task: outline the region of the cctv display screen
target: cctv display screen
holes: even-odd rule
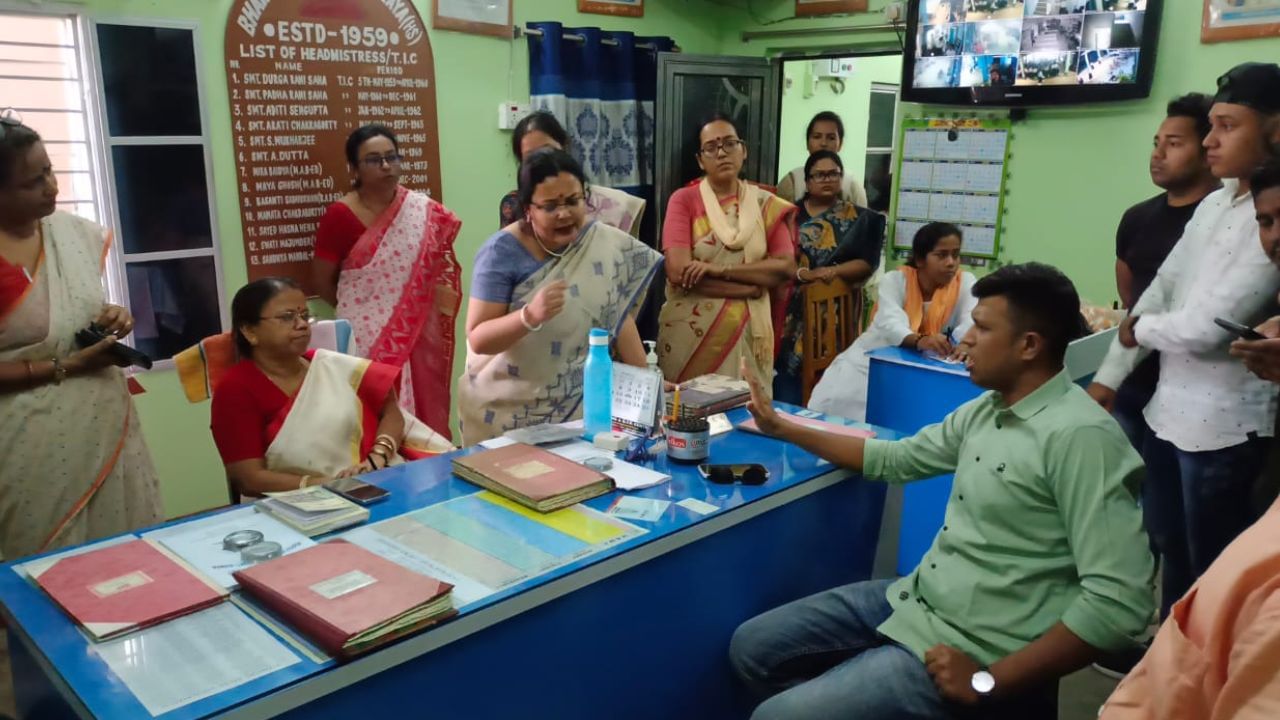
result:
[[[951,104],[1026,105],[1105,101],[1147,96],[1154,67],[1155,44],[1161,0],[912,0],[909,6],[908,29],[904,61],[904,99],[917,102]]]

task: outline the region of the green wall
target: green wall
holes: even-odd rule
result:
[[[780,128],[779,175],[804,164],[808,157],[805,141],[807,125],[816,113],[827,110],[840,114],[845,126],[845,139],[840,152],[847,173],[855,174],[861,183],[865,162],[868,104],[872,82],[897,85],[900,81],[901,61],[900,54],[856,59],[853,77],[845,78],[843,91],[838,92],[838,84],[822,78],[809,98],[804,96],[812,78],[811,61],[799,60],[785,62]]]
[[[1202,46],[1198,39],[1200,2],[1171,0],[1167,5],[1157,77],[1151,100],[1118,105],[1064,110],[1033,110],[1028,121],[1016,128],[1012,149],[1004,261],[1040,260],[1058,265],[1074,279],[1087,299],[1108,304],[1113,298],[1112,261],[1114,227],[1124,208],[1154,193],[1145,171],[1149,139],[1162,116],[1164,102],[1173,95],[1193,90],[1211,91],[1215,76],[1238,61],[1280,58],[1280,38]],[[495,108],[503,99],[528,97],[525,40],[510,42],[495,38],[430,31],[436,65],[444,200],[464,221],[456,251],[465,267],[494,228],[497,199],[515,183],[507,134],[496,129]],[[547,20],[672,36],[686,52],[761,56],[784,52],[846,50],[875,51],[898,45],[892,31],[743,42],[741,31],[879,24],[885,0],[871,0],[872,13],[816,20],[781,20],[791,13],[792,0],[753,1],[748,8],[710,0],[649,0],[642,20],[578,14],[575,0],[515,0],[516,23]],[[218,222],[228,297],[246,280],[231,156],[229,116],[222,57],[223,33],[230,0],[85,0],[85,12],[100,19],[147,18],[197,22],[203,60],[201,67],[213,143]],[[141,377],[149,392],[137,399],[145,431],[161,475],[166,511],[175,516],[225,502],[225,482],[208,430],[208,405],[187,405],[171,372],[154,372]],[[783,168],[798,142],[802,132],[785,131]],[[430,18],[430,0],[414,0],[423,16]]]
[[[496,228],[498,199],[514,186],[515,166],[510,156],[509,133],[496,129],[497,107],[504,99],[528,99],[528,70],[526,41],[429,30],[435,62],[444,202],[464,221],[456,246],[460,262],[468,268],[478,248]],[[86,0],[84,13],[101,20],[156,19],[198,24],[201,65],[213,149],[218,224],[227,299],[247,281],[231,152],[231,135],[223,53],[224,29],[231,0]],[[140,417],[161,478],[165,510],[171,517],[226,503],[224,472],[208,431],[208,403],[193,406],[186,401],[172,372],[149,372],[139,377],[149,392],[137,398]],[[701,0],[686,2],[649,2],[645,17],[636,19],[580,14],[575,0],[515,1],[515,24],[552,19],[570,26],[593,26],[648,35],[670,35],[686,53],[718,53],[722,40],[724,8]],[[432,0],[413,0],[429,27]],[[464,351],[461,341],[456,365],[459,369]]]

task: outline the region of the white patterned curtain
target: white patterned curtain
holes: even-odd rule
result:
[[[581,162],[590,182],[622,190],[654,203],[654,101],[656,93],[657,53],[675,49],[674,41],[666,37],[638,37],[628,32],[608,32],[595,28],[564,28],[559,22],[529,23],[529,28],[541,31],[541,36],[529,35],[531,107],[550,111],[562,122],[571,139],[570,152]]]

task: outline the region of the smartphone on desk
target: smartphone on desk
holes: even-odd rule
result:
[[[1249,327],[1233,321],[1221,318],[1215,318],[1214,322],[1220,327],[1235,335],[1241,339],[1250,341],[1263,340],[1267,339],[1266,337]]]
[[[339,478],[323,485],[328,489],[349,500],[363,506],[372,504],[386,499],[389,495],[389,491],[379,487],[362,481],[356,478]]]

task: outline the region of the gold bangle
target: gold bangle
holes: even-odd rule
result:
[[[307,487],[311,477],[310,475],[303,475],[299,482],[298,488],[301,489]]]

